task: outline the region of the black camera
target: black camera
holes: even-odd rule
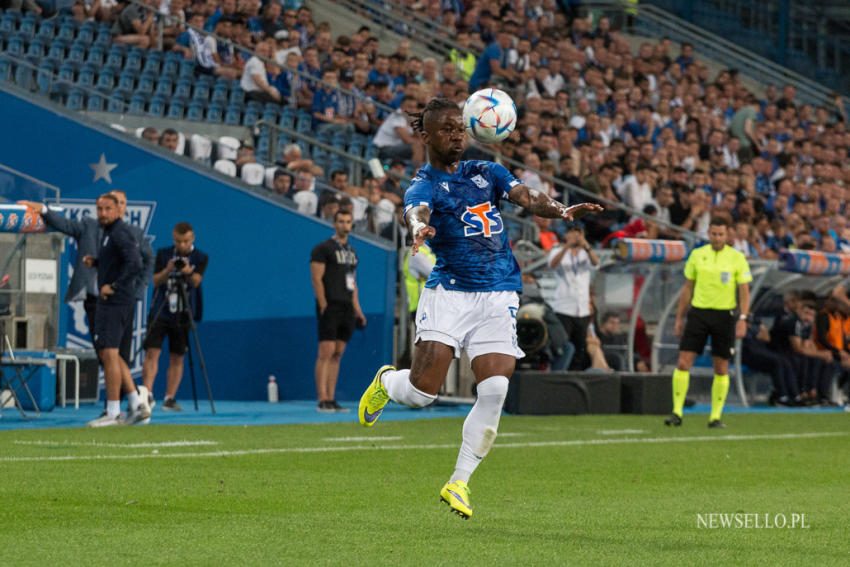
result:
[[[179,257],[175,259],[174,264],[175,269],[180,270],[181,270],[185,267],[187,263],[185,259]]]

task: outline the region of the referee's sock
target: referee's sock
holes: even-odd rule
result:
[[[683,371],[675,368],[672,379],[673,387],[673,413],[681,417],[689,385],[689,371]]]
[[[729,374],[724,375],[714,375],[712,387],[712,405],[710,417],[710,421],[720,420],[729,388]]]

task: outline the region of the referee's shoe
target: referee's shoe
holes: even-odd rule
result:
[[[665,419],[664,423],[667,426],[681,426],[683,422],[682,417],[677,414],[673,413],[669,418]]]

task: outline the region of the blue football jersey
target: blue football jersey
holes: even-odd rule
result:
[[[507,199],[510,189],[521,183],[504,166],[486,161],[461,161],[455,173],[451,174],[435,169],[429,164],[419,170],[405,194],[405,214],[413,207],[422,205],[431,208],[430,225],[436,229],[436,234],[428,243],[436,257],[436,263],[425,286],[431,288],[440,284],[446,289],[475,292],[488,291],[522,291],[520,270],[511,249],[506,226],[501,216],[499,206],[502,199]]]

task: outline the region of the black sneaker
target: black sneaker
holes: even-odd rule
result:
[[[339,412],[348,412],[351,410],[348,408],[346,408],[338,404],[336,400],[331,400],[333,401],[328,402],[334,411]]]
[[[708,423],[708,428],[714,428],[725,429],[727,426],[719,420],[715,419],[717,420],[713,420]]]
[[[167,398],[163,401],[162,408],[165,411],[182,411],[182,407],[178,404],[175,399]]]
[[[664,421],[665,425],[670,426],[681,426],[683,422],[682,418],[676,414],[671,414],[671,416]]]
[[[317,411],[324,413],[331,413],[336,411],[331,401],[320,401],[318,404]]]

